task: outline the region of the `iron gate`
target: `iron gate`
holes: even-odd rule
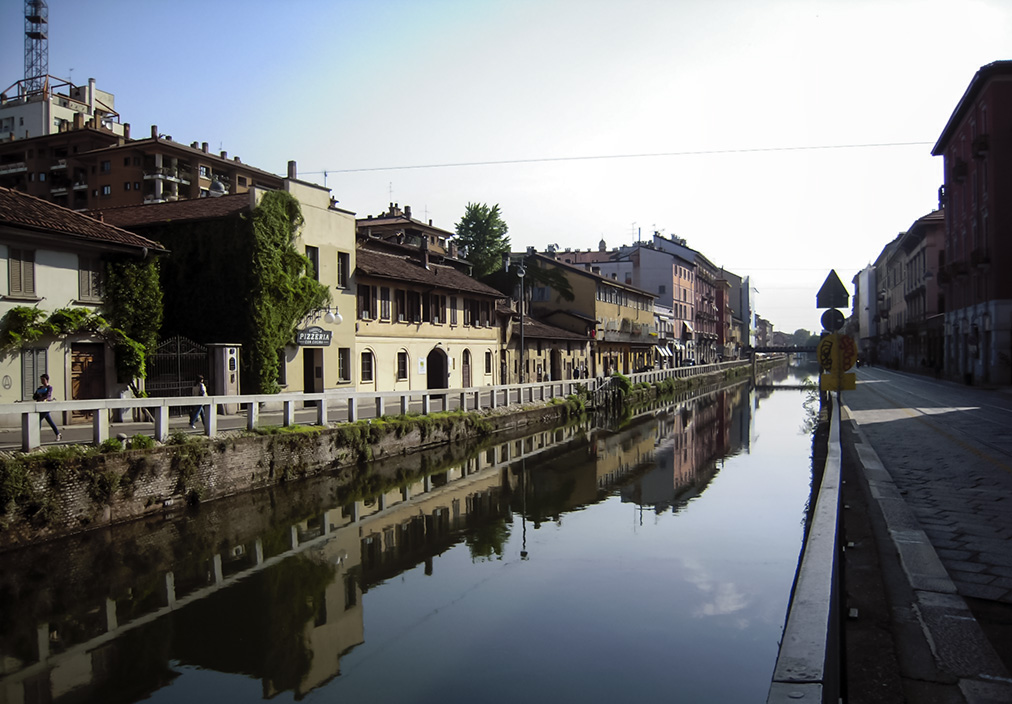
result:
[[[175,397],[191,395],[197,375],[203,375],[205,379],[209,379],[210,363],[207,347],[181,336],[177,336],[164,341],[157,346],[154,353],[149,359],[145,387],[150,397]]]

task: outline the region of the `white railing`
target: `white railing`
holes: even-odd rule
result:
[[[211,438],[218,434],[219,424],[228,429],[245,428],[249,430],[268,424],[294,425],[297,409],[302,421],[320,425],[415,412],[423,414],[455,410],[485,410],[515,404],[543,402],[577,393],[581,387],[593,392],[607,377],[464,388],[358,392],[347,389],[334,389],[313,393],[296,392],[276,394],[232,395],[83,400],[0,404],[0,418],[4,427],[21,427],[21,449],[27,451],[40,446],[42,433],[38,413],[48,412],[58,419],[62,413],[83,412],[91,415],[91,442],[99,444],[110,438],[110,426],[126,425],[137,426],[139,421],[114,422],[109,419],[114,413],[131,417],[146,414],[150,420],[140,422],[157,441],[164,442],[170,433],[170,416],[173,409],[191,410],[202,404],[204,408],[204,433]],[[628,375],[633,382],[655,383],[667,379],[701,375],[748,364],[748,360],[717,364],[650,371]],[[219,406],[241,408],[237,414],[218,413]]]

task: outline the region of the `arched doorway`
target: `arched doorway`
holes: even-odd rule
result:
[[[443,389],[448,387],[448,374],[447,355],[440,347],[436,347],[428,354],[426,363],[427,373],[427,388],[432,389]]]
[[[471,377],[471,354],[466,348],[462,353],[462,387],[467,388],[472,386]]]

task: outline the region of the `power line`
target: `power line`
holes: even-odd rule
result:
[[[903,147],[918,146],[932,146],[935,142],[903,142],[798,146],[725,149],[646,153],[535,158],[425,164],[339,169],[331,169],[303,173],[350,173],[401,170],[409,170],[462,167],[580,161],[669,157],[785,152]]]

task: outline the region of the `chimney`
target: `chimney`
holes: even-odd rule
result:
[[[617,273],[613,272],[611,275],[612,280],[616,280],[617,282]]]
[[[411,207],[407,204],[404,209],[404,214],[406,218],[410,219],[411,217]]]
[[[240,157],[236,156],[234,158],[234,162],[237,163],[241,163]]]
[[[190,144],[191,148],[196,149],[198,148],[198,143],[199,142],[195,141]]]
[[[95,113],[95,103],[96,81],[94,78],[89,78],[88,100],[89,110],[89,114],[94,115]]]
[[[131,130],[130,123],[123,123],[123,135],[125,140],[130,140],[130,132]]]
[[[294,160],[289,160],[287,167],[287,178],[294,180],[297,179],[297,162]]]
[[[75,130],[81,130],[84,126],[84,114],[80,112],[75,112],[73,119],[73,126]]]
[[[209,146],[208,142],[202,142],[201,145],[201,150],[205,153],[209,153]]]
[[[451,241],[449,244],[449,252],[451,258],[457,258],[458,254],[457,246],[456,242]]]
[[[601,268],[597,266],[593,266],[591,270],[594,274],[600,275],[601,273]]]
[[[221,159],[226,160],[227,160],[228,156],[227,151],[224,151],[224,150],[220,152],[220,155]]]
[[[151,138],[156,139],[157,139],[158,135],[158,129],[157,125],[151,125]]]
[[[422,237],[420,249],[421,249],[422,264],[424,268],[429,269],[429,258],[428,239],[424,237]]]

